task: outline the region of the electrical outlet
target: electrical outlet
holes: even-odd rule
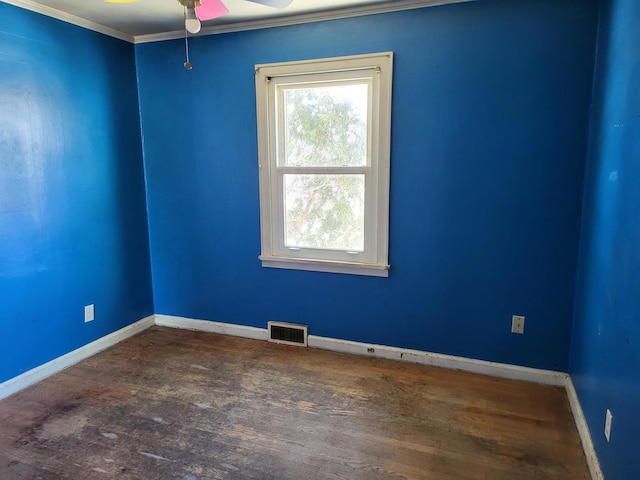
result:
[[[606,411],[605,427],[604,432],[607,442],[610,442],[611,429],[612,425],[612,419],[613,417],[610,410],[608,408]]]
[[[94,304],[91,304],[84,307],[84,319],[85,323],[93,321],[95,317]]]
[[[524,330],[525,318],[524,316],[514,315],[512,317],[512,323],[511,332],[514,333],[520,334],[524,334]]]

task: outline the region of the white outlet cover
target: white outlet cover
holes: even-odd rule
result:
[[[94,304],[91,304],[84,307],[84,319],[85,323],[88,322],[93,321],[95,317],[94,306]]]
[[[610,442],[611,429],[612,425],[612,419],[613,417],[611,412],[608,408],[606,411],[605,427],[604,432],[607,442]]]
[[[520,334],[524,334],[525,317],[523,316],[517,315],[513,315],[512,318],[512,325],[511,332],[514,333]]]

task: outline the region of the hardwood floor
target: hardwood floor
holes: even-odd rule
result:
[[[318,479],[395,479],[464,480],[589,479],[589,474],[565,392],[558,388],[409,364],[204,333],[155,327],[0,402],[0,480],[108,479],[165,480],[251,479],[295,480]]]

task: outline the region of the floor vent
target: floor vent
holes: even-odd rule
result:
[[[308,326],[282,322],[268,321],[268,329],[269,333],[268,340],[272,342],[286,344],[302,346],[307,346]]]

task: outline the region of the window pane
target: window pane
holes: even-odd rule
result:
[[[316,175],[284,174],[285,229],[285,247],[332,249],[350,251],[364,251],[364,175],[330,175],[320,174]]]
[[[284,164],[288,166],[362,166],[367,164],[368,83],[352,85],[340,85],[309,88],[288,89],[284,90],[285,140]]]

